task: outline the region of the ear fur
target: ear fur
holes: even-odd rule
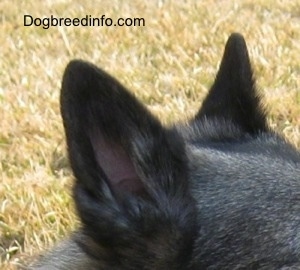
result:
[[[229,38],[226,44],[220,67],[215,80],[195,119],[200,122],[207,121],[205,120],[211,121],[224,122],[232,124],[244,133],[254,135],[268,130],[265,112],[261,105],[260,99],[256,89],[255,82],[246,44],[243,36],[237,33],[233,33]]]
[[[193,236],[195,232],[195,216],[194,203],[189,192],[187,166],[184,143],[175,130],[164,128],[156,118],[128,91],[116,80],[103,71],[88,63],[76,60],[69,63],[65,71],[62,84],[61,99],[61,109],[66,135],[70,161],[76,180],[74,187],[74,196],[77,209],[83,225],[82,236],[77,242],[92,256],[107,263],[106,267],[111,267],[116,258],[126,265],[118,265],[116,269],[129,269],[133,265],[145,266],[147,259],[155,257],[160,259],[149,262],[149,269],[166,269],[166,265],[172,265],[170,258],[176,258],[192,248]],[[159,246],[167,246],[163,249],[166,254],[161,254]],[[138,250],[142,251],[140,255],[134,254]],[[156,224],[160,224],[159,231]]]

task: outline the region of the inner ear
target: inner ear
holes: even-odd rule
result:
[[[107,138],[98,130],[94,130],[89,133],[90,135],[90,139],[96,160],[98,165],[106,175],[109,184],[115,193],[128,193],[143,193],[143,185],[137,174],[133,163],[130,157],[121,144]]]

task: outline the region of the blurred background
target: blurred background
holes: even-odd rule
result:
[[[183,0],[179,1],[159,0],[147,1],[137,0],[129,1],[103,0],[99,1],[59,0],[32,0],[22,1],[0,0],[0,213],[0,269],[14,269],[52,245],[79,225],[74,213],[71,197],[72,176],[66,156],[64,136],[60,115],[59,98],[61,79],[65,67],[71,59],[78,58],[90,61],[115,76],[141,100],[166,124],[179,120],[184,121],[193,115],[198,109],[213,80],[220,62],[226,40],[232,32],[241,32],[246,40],[259,87],[269,112],[269,123],[276,130],[282,133],[296,146],[300,147],[300,2],[290,0],[218,0]],[[82,18],[88,16],[110,18],[115,23],[118,18],[142,18],[143,26],[50,26],[47,30],[40,26],[24,26],[24,14],[34,18],[55,17]]]

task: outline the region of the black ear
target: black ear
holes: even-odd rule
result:
[[[157,188],[163,189],[167,192],[172,192],[172,189],[181,185],[185,186],[187,182],[181,180],[185,175],[185,160],[184,147],[180,137],[173,131],[163,128],[157,119],[151,115],[147,109],[128,91],[117,81],[106,73],[91,64],[80,61],[73,61],[67,66],[63,79],[61,97],[61,110],[66,134],[69,153],[72,168],[77,179],[93,194],[97,196],[104,183],[109,186],[112,192],[117,195],[121,193],[142,193]]]
[[[196,117],[200,121],[204,119],[210,120],[225,121],[233,124],[243,132],[251,134],[255,134],[259,132],[268,130],[265,113],[261,106],[260,101],[256,88],[247,48],[245,41],[242,35],[235,33],[229,37],[226,45],[222,61],[214,83],[202,105],[202,106]]]
[[[109,257],[120,258],[125,255],[124,263],[134,259],[142,262],[133,261],[132,264],[145,263],[145,258],[138,258],[135,253],[137,248],[142,251],[148,246],[162,250],[153,242],[157,241],[161,245],[171,245],[181,242],[180,246],[182,251],[190,245],[193,222],[193,203],[188,189],[187,166],[184,145],[180,136],[173,130],[164,128],[156,118],[128,91],[116,80],[103,71],[88,63],[80,61],[71,61],[66,69],[63,78],[61,96],[61,109],[68,147],[70,161],[76,180],[74,188],[74,196],[79,215],[83,224],[83,229],[89,240],[82,241],[84,247],[95,257]],[[164,238],[163,234],[169,234],[172,239],[165,237],[166,243],[159,235],[151,235],[158,232]],[[176,248],[170,247],[169,251],[175,252]],[[162,256],[158,251],[157,256]]]

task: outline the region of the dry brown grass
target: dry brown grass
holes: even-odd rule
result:
[[[18,1],[2,0],[0,4],[0,77],[0,131],[0,253],[1,269],[13,269],[19,260],[37,253],[61,238],[76,226],[72,202],[70,198],[71,175],[67,165],[64,138],[58,104],[61,75],[65,66],[73,57],[89,60],[113,74],[132,90],[157,115],[165,122],[191,115],[195,112],[213,79],[222,54],[224,44],[229,34],[234,31],[243,33],[246,38],[258,81],[270,110],[270,123],[275,129],[284,133],[295,145],[300,146],[300,14],[300,2],[287,0],[199,1],[194,0],[180,1],[125,1],[37,0]],[[54,15],[58,16],[81,17],[90,14],[96,17],[104,14],[108,17],[145,17],[146,27],[55,27],[45,30],[38,27],[23,27],[23,14],[40,17]]]

